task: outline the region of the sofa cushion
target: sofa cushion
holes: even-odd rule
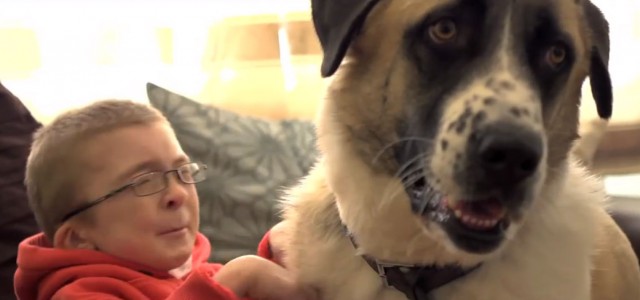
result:
[[[307,173],[316,159],[315,134],[312,122],[292,120],[271,121],[245,116],[212,106],[204,105],[150,83],[147,86],[147,92],[151,105],[163,112],[175,130],[178,139],[185,152],[194,160],[207,164],[209,168],[207,180],[197,185],[200,200],[201,232],[209,238],[213,245],[211,260],[225,262],[240,255],[255,253],[259,242],[265,232],[279,220],[279,209],[277,203],[285,187],[291,186]]]

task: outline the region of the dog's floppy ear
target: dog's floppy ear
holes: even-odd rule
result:
[[[323,52],[323,57],[321,69],[321,76],[326,77],[333,75],[342,61],[352,40],[361,28],[367,16],[371,10],[379,0],[312,0],[312,14],[314,26],[320,42]]]
[[[593,43],[590,56],[590,72],[589,76],[592,94],[595,100],[598,113],[601,119],[609,119],[612,114],[613,96],[612,85],[608,68],[608,63],[610,50],[609,29],[609,25],[600,9],[588,0],[582,0],[587,23],[591,35],[591,39]]]

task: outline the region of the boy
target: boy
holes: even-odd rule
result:
[[[125,101],[107,100],[65,113],[36,133],[27,165],[25,181],[31,207],[44,233],[28,238],[20,244],[18,252],[18,269],[15,276],[15,290],[19,299],[234,299],[242,298],[265,299],[311,299],[313,293],[296,285],[284,269],[272,262],[256,256],[241,257],[223,266],[205,262],[210,253],[209,242],[199,231],[199,204],[194,184],[204,180],[206,166],[190,161],[181,148],[167,120],[156,110],[146,105]]]

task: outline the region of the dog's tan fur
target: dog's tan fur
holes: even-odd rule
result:
[[[527,126],[546,135],[546,147],[536,198],[522,215],[516,215],[516,224],[510,228],[508,239],[498,250],[487,254],[471,254],[459,250],[448,242],[444,233],[414,216],[400,180],[394,176],[394,160],[384,148],[396,141],[394,126],[403,116],[406,104],[410,60],[400,54],[402,31],[422,18],[429,11],[449,0],[383,0],[373,9],[364,25],[365,30],[351,45],[347,59],[335,76],[318,117],[318,144],[322,156],[310,174],[289,193],[284,212],[288,240],[285,261],[302,282],[316,286],[327,300],[384,300],[407,299],[400,292],[383,286],[378,276],[358,254],[365,254],[380,260],[416,264],[440,264],[457,263],[468,267],[483,261],[481,269],[434,291],[435,299],[460,300],[483,299],[537,299],[640,299],[640,268],[627,239],[605,211],[605,196],[601,182],[592,177],[569,156],[571,146],[577,135],[580,88],[589,71],[588,51],[591,41],[581,14],[572,0],[554,1],[554,8],[564,17],[559,25],[569,32],[575,42],[577,62],[556,104],[549,113],[524,100],[532,97],[526,87],[517,86],[513,95],[490,111],[488,118],[505,118],[500,108],[518,104],[532,112],[532,117],[544,122],[528,121]],[[446,180],[454,155],[452,151],[435,151],[432,167],[441,179],[439,187],[455,194],[457,187]],[[453,95],[443,114],[442,120],[454,118],[463,108],[465,95]],[[449,150],[464,147],[464,137],[447,136],[443,129],[437,137],[447,137],[451,144]],[[343,223],[356,236],[360,247],[356,250],[344,232]],[[389,101],[385,103],[376,100],[384,86],[387,90]],[[471,90],[478,93],[491,93],[473,85]],[[501,78],[510,74],[505,72],[496,75]]]

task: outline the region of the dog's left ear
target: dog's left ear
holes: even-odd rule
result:
[[[601,10],[589,0],[582,0],[585,16],[593,44],[591,49],[590,60],[590,72],[589,76],[592,94],[595,100],[598,113],[601,119],[609,119],[612,114],[613,96],[611,79],[608,69],[608,63],[610,50],[609,25]]]
[[[361,28],[367,16],[371,10],[380,0],[311,0],[313,23],[323,51],[323,57],[321,69],[321,76],[328,77],[335,73],[347,52],[351,42],[357,33]]]

